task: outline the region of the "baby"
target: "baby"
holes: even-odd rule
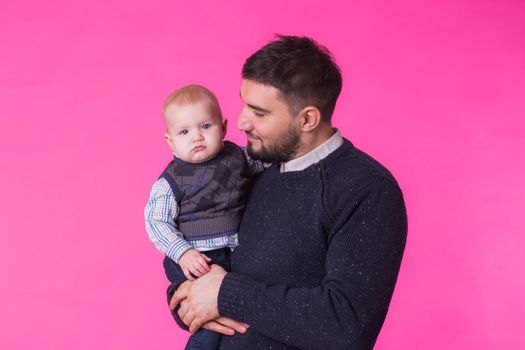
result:
[[[226,132],[227,120],[223,118],[217,99],[213,93],[204,87],[196,85],[188,85],[177,90],[168,96],[164,104],[163,113],[167,131],[164,137],[175,156],[153,186],[145,211],[146,230],[152,243],[165,255],[164,266],[166,274],[171,283],[168,289],[168,303],[178,285],[186,279],[192,280],[205,274],[210,270],[209,263],[218,264],[229,271],[229,254],[238,244],[237,231],[244,208],[249,177],[264,171],[264,164],[249,157],[244,149],[224,139]],[[206,330],[200,330],[188,339],[187,349],[203,348],[208,349],[217,349],[220,342],[220,334]],[[174,317],[180,326],[185,327],[174,311]]]

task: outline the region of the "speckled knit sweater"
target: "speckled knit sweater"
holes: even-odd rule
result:
[[[239,235],[240,245],[232,254],[232,272],[225,277],[218,296],[219,314],[250,324],[250,329],[245,335],[223,336],[220,349],[372,349],[385,318],[397,277],[406,241],[407,221],[402,193],[392,175],[378,163],[345,140],[342,146],[318,163],[298,172],[279,173],[278,167],[273,167],[257,177],[240,226]]]

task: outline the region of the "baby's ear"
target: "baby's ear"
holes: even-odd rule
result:
[[[224,135],[226,135],[227,130],[228,120],[225,118],[223,118],[221,122],[222,124]]]
[[[167,131],[164,135],[164,138],[166,142],[170,148],[171,149],[173,150],[173,146],[171,137]]]

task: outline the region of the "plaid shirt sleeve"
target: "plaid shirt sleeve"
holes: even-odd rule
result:
[[[145,208],[144,214],[145,218],[145,227],[151,241],[157,249],[173,260],[178,263],[182,254],[193,247],[185,240],[182,233],[177,229],[175,221],[179,213],[179,206],[175,199],[173,192],[165,179],[161,178],[156,181],[151,190],[148,202]]]

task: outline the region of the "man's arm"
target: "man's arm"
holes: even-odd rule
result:
[[[397,277],[406,239],[406,214],[402,196],[398,187],[387,181],[382,181],[371,186],[350,201],[349,205],[338,216],[328,237],[329,243],[326,260],[326,274],[322,285],[313,287],[292,287],[284,285],[270,285],[237,273],[228,273],[219,284],[219,292],[215,304],[209,302],[210,310],[198,303],[202,300],[214,300],[201,296],[207,293],[214,294],[215,285],[207,289],[203,284],[189,293],[192,304],[200,305],[188,318],[193,329],[215,313],[250,324],[251,329],[288,345],[306,349],[316,348],[335,349],[346,349],[353,346],[358,348],[371,346],[377,336],[385,317]],[[213,269],[206,277],[212,280]]]

